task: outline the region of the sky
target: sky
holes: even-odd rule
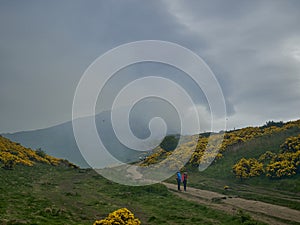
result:
[[[260,125],[270,120],[281,121],[300,119],[300,2],[296,0],[279,1],[230,1],[179,1],[175,0],[147,1],[55,0],[51,1],[41,0],[18,1],[14,0],[0,0],[0,133],[30,130],[49,127],[72,119],[72,105],[75,91],[81,77],[91,63],[100,56],[111,49],[125,43],[142,40],[162,40],[176,43],[193,51],[205,61],[216,77],[222,89],[226,104],[227,113],[226,118],[228,129]],[[115,78],[115,84],[108,85],[104,96],[114,96],[125,83],[135,78],[165,71],[162,67],[150,65],[142,65],[134,69],[125,69],[123,78]],[[200,95],[191,82],[178,76],[173,78],[194,96]],[[200,96],[196,104],[203,110],[204,101]],[[165,77],[172,78],[172,69],[168,69]],[[98,111],[107,110],[106,106],[99,106]]]

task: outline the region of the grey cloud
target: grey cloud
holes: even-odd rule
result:
[[[300,48],[299,10],[300,6],[299,1],[188,1],[188,4],[178,1],[88,1],[30,1],[1,1],[0,6],[0,115],[1,132],[24,130],[45,127],[71,119],[71,110],[74,91],[81,76],[91,62],[106,51],[122,43],[145,39],[159,39],[175,42],[191,49],[201,56],[211,68],[220,83],[226,100],[230,126],[236,126],[256,124],[272,118],[286,120],[297,117],[299,110],[300,62],[291,56],[293,49]],[[206,102],[201,93],[191,82],[176,78],[193,95],[198,98],[199,103]],[[147,68],[137,68],[124,80],[116,79],[117,84],[107,87],[120,88],[125,81],[147,73]],[[160,68],[154,68],[154,72],[162,72]],[[109,90],[108,94],[114,94],[117,90]]]
[[[300,47],[300,34],[298,22],[300,16],[298,12],[299,8],[299,2],[291,1],[286,2],[276,1],[271,4],[267,1],[252,2],[232,4],[229,4],[233,2],[226,2],[216,5],[216,0],[211,3],[194,5],[183,5],[179,1],[177,6],[173,7],[173,14],[178,14],[177,18],[181,19],[183,24],[190,28],[195,35],[199,35],[207,41],[210,40],[210,48],[206,49],[203,54],[204,55],[222,84],[226,96],[236,108],[236,114],[242,113],[247,111],[259,114],[266,120],[274,116],[278,119],[287,120],[294,117],[299,111],[299,87],[300,83],[299,68],[299,61],[291,59],[284,53],[284,44],[291,38],[296,39],[294,48]],[[238,115],[233,115],[233,119]],[[227,7],[226,11],[223,7]]]
[[[176,38],[176,23],[164,16],[161,7],[156,3],[138,3],[134,1],[124,2],[114,1],[103,4],[103,1],[90,1],[88,5],[83,1],[55,1],[51,2],[45,1],[28,1],[16,3],[8,2],[2,3],[0,25],[2,32],[0,41],[1,75],[1,103],[6,101],[6,108],[1,108],[1,131],[9,131],[23,129],[32,129],[47,126],[70,119],[73,96],[77,82],[89,64],[97,57],[109,49],[125,42],[143,39],[167,39],[168,36]],[[22,125],[13,121],[22,117],[26,122]]]

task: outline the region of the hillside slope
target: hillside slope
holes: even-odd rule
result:
[[[8,170],[0,169],[0,177],[5,182],[0,182],[0,224],[6,225],[33,224],[49,224],[53,225],[70,224],[76,225],[80,224],[85,225],[92,225],[94,221],[105,218],[107,214],[125,206],[133,212],[135,216],[141,220],[141,224],[155,225],[160,224],[191,224],[195,225],[206,224],[210,225],[217,224],[230,225],[249,224],[264,225],[262,223],[254,221],[250,218],[244,219],[245,215],[238,212],[232,215],[218,210],[214,210],[201,204],[191,202],[180,198],[169,192],[166,187],[160,184],[142,187],[133,187],[116,184],[105,179],[90,169],[82,169],[76,170],[60,166],[55,167],[45,164],[39,164],[33,167],[19,165],[13,170]]]
[[[234,140],[238,140],[242,138],[247,141],[237,142],[234,144],[228,145],[225,149],[221,151],[221,157],[217,158],[206,170],[199,172],[197,164],[191,163],[185,167],[189,175],[188,185],[202,189],[215,191],[224,194],[232,196],[239,196],[247,199],[256,200],[288,207],[293,209],[300,210],[299,204],[300,198],[300,179],[299,162],[297,173],[290,176],[274,177],[268,176],[264,172],[258,176],[241,179],[235,175],[232,167],[243,158],[261,160],[261,156],[268,152],[273,152],[275,159],[280,161],[281,157],[276,157],[284,152],[283,148],[288,142],[290,146],[299,146],[300,142],[296,145],[297,136],[299,136],[300,132],[299,120],[284,124],[280,127],[245,128],[237,131],[230,131],[230,137]],[[250,130],[263,130],[266,129],[270,131],[255,136],[251,134]],[[271,160],[262,166],[265,171],[266,167]],[[174,182],[174,176],[167,181]],[[246,132],[251,138],[245,138]],[[227,139],[226,143],[231,143]],[[294,165],[297,165],[298,160]],[[258,134],[256,131],[254,134]]]
[[[282,144],[287,137],[294,136],[300,134],[300,120],[285,123],[279,122],[272,122],[260,127],[248,127],[237,130],[228,131],[224,132],[208,134],[202,134],[192,137],[190,142],[186,143],[179,147],[183,147],[183,152],[189,152],[194,151],[190,160],[189,161],[190,165],[197,167],[201,163],[208,161],[210,161],[210,157],[214,157],[215,155],[210,156],[210,154],[203,154],[206,152],[217,152],[214,162],[218,161],[226,155],[228,151],[234,151],[241,156],[244,157],[250,154],[259,156],[269,150],[272,150],[278,152],[280,148],[280,144]],[[168,151],[158,147],[155,151],[153,155],[151,155],[144,160],[143,165],[146,166],[155,163],[164,159],[173,153],[172,151]],[[260,146],[252,146],[251,152],[244,150],[244,147],[251,143],[258,143],[259,142]],[[196,149],[191,149],[191,148],[196,145]],[[267,145],[270,145],[267,150]],[[221,140],[219,142],[214,140]],[[278,136],[275,139],[274,136]]]
[[[41,149],[35,150],[30,149],[23,146],[19,143],[13,142],[8,139],[1,136],[0,137],[0,166],[6,169],[13,169],[16,165],[20,164],[21,165],[32,166],[37,163],[40,163],[47,164],[55,166],[60,165],[65,165],[70,167],[77,168],[77,166],[65,160],[53,157],[44,153]]]

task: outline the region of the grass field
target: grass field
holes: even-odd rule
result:
[[[169,192],[165,186],[159,184],[142,187],[135,187],[125,186],[113,183],[103,178],[91,170],[73,169],[60,166],[56,167],[42,164],[38,164],[32,167],[22,166],[18,166],[13,170],[8,170],[0,169],[1,182],[0,187],[0,224],[92,224],[97,219],[103,218],[109,213],[119,208],[126,207],[132,211],[135,215],[144,224],[242,224],[242,220],[248,224],[261,224],[252,221],[242,213],[235,215],[228,215],[222,212],[214,210],[202,205],[184,200]]]

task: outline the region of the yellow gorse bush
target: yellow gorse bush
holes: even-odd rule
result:
[[[259,157],[258,161],[262,162],[266,162],[272,160],[276,155],[276,154],[270,151],[267,151]]]
[[[296,169],[295,164],[291,161],[285,159],[285,160],[274,162],[267,165],[266,169],[267,173],[266,176],[274,178],[287,177],[288,177],[292,176],[296,174]]]
[[[209,138],[201,135],[193,138],[193,144],[189,143],[187,144],[183,143],[179,146],[187,152],[194,151],[189,161],[193,165],[197,166],[202,163],[210,162],[212,159],[217,160],[223,156],[223,152],[230,146],[237,146],[243,143],[251,140],[257,137],[265,135],[270,135],[274,133],[280,132],[294,127],[300,127],[300,120],[282,123],[280,127],[276,126],[253,127],[249,127],[237,130],[225,132],[221,132],[217,134],[212,134]],[[172,152],[168,152],[158,147],[153,154],[147,157],[141,165],[144,166],[148,166],[152,164],[155,164],[163,160],[172,155]],[[300,148],[300,144],[294,145],[290,143],[296,140],[292,139],[294,140],[289,140],[289,143],[287,143],[288,149],[294,149],[298,151]],[[223,139],[222,143],[219,142],[220,139]],[[215,154],[217,156],[214,158]],[[267,155],[264,157],[268,157]]]
[[[300,135],[299,135],[295,137],[290,137],[286,139],[284,143],[280,146],[282,150],[280,154],[275,154],[266,168],[266,175],[273,178],[288,177],[295,175],[300,168]]]
[[[290,177],[297,174],[300,170],[300,135],[294,137],[290,137],[286,139],[284,143],[280,146],[282,150],[278,155],[274,153],[269,151],[266,152],[260,156],[257,162],[254,161],[257,159],[247,159],[243,158],[237,163],[233,167],[233,172],[236,176],[241,179],[259,175],[265,171],[266,176],[271,178],[275,178]],[[265,170],[263,167],[263,163],[265,163]]]
[[[33,166],[36,162],[54,165],[64,164],[71,167],[77,167],[77,166],[65,160],[53,157],[45,154],[41,156],[35,151],[29,148],[27,148],[23,146],[18,143],[13,142],[8,139],[1,136],[0,137],[0,166],[1,166],[8,169],[12,169],[15,165],[19,164],[29,166]]]
[[[286,139],[284,143],[280,146],[282,150],[280,154],[275,154],[266,168],[266,175],[269,177],[275,178],[288,177],[295,175],[300,168],[300,135],[299,135],[295,137],[290,137]]]
[[[264,172],[263,163],[262,163],[257,160],[253,158],[248,159],[242,158],[238,163],[233,166],[233,172],[237,178],[243,179],[251,177],[259,176],[260,175]]]
[[[129,210],[126,208],[121,208],[111,213],[104,219],[95,221],[93,225],[140,225],[141,223],[139,219],[135,218],[133,213]]]
[[[286,139],[284,143],[280,146],[282,148],[282,152],[292,152],[294,153],[300,150],[300,135],[299,135],[295,137],[290,137]]]

